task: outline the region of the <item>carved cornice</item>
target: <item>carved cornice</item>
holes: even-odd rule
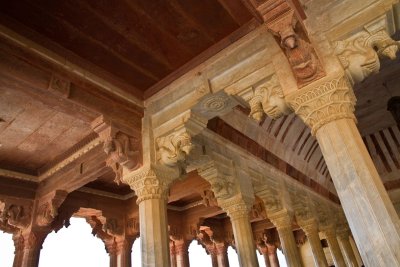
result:
[[[324,79],[315,84],[305,87],[286,96],[287,101],[294,111],[311,129],[312,134],[315,135],[318,129],[329,122],[345,118],[356,120],[354,113],[354,108],[356,101],[354,93],[346,77],[342,76],[331,79]]]
[[[181,171],[177,168],[173,168],[162,165],[150,164],[151,165],[145,166],[140,169],[129,173],[123,177],[123,181],[129,185],[135,192],[138,197],[137,201],[138,205],[141,201],[148,199],[157,199],[162,198],[166,200],[169,186],[173,181],[177,179],[181,176]]]

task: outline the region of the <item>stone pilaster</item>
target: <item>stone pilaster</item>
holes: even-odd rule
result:
[[[355,125],[354,107],[356,99],[349,83],[343,75],[327,77],[292,93],[286,96],[286,100],[295,112],[311,129],[318,141],[351,229],[361,253],[364,263],[369,266],[400,266],[400,224],[399,219],[370,156]],[[369,239],[373,232],[373,240]]]
[[[176,241],[175,242],[175,255],[177,264],[175,265],[178,267],[189,267],[189,251],[188,253],[189,242],[185,240],[178,240]]]
[[[299,224],[305,233],[309,241],[313,256],[314,260],[315,266],[320,267],[327,267],[328,265],[320,240],[318,230],[318,226],[316,220],[310,220],[306,222],[299,222]]]
[[[284,211],[273,214],[269,214],[268,217],[273,224],[275,225],[278,232],[281,243],[282,248],[284,253],[287,264],[289,267],[302,266],[301,260],[297,246],[294,237],[292,229],[292,217],[287,211]]]

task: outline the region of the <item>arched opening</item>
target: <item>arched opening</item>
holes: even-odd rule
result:
[[[205,267],[212,266],[212,263],[210,255],[208,255],[206,251],[203,246],[202,246],[195,240],[193,240],[190,244],[188,249],[189,255],[189,262],[191,267]]]
[[[14,258],[14,250],[15,252],[14,244],[12,238],[12,234],[4,233],[5,232],[0,232],[0,258],[1,266],[8,267],[12,267]]]
[[[234,250],[232,246],[229,246],[227,251],[228,255],[229,266],[232,267],[239,267],[239,262],[237,253],[235,249]]]
[[[85,219],[79,218],[71,218],[70,221],[71,225],[67,228],[63,228],[58,233],[52,232],[47,236],[44,242],[40,257],[39,267],[51,267],[55,266],[60,267],[83,266],[109,267],[109,257],[105,249],[104,243],[98,238],[91,235],[92,229]]]
[[[131,256],[131,260],[132,266],[142,266],[141,255],[141,247],[140,242],[141,244],[141,239],[139,236],[134,242],[132,247]]]

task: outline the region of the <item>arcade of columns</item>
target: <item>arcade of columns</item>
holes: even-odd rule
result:
[[[267,266],[278,266],[276,249],[281,247],[289,267],[305,265],[298,247],[306,239],[310,247],[315,266],[329,266],[320,238],[326,239],[335,266],[359,266],[357,252],[350,242],[353,237],[365,266],[400,266],[400,221],[356,126],[354,85],[379,72],[381,58],[395,59],[400,44],[390,37],[394,29],[390,22],[390,10],[395,1],[378,1],[350,19],[344,20],[346,12],[356,12],[351,8],[318,24],[317,15],[303,22],[301,16],[287,5],[276,19],[271,20],[269,12],[262,9],[257,10],[265,20],[264,24],[220,53],[186,74],[146,101],[146,108],[142,122],[142,148],[131,148],[129,135],[105,116],[100,117],[91,124],[98,136],[86,150],[98,149],[106,165],[112,167],[118,180],[129,185],[135,193],[134,198],[106,200],[106,196],[92,196],[75,186],[56,188],[50,184],[41,184],[31,201],[12,198],[2,198],[2,227],[13,234],[16,248],[14,266],[33,267],[38,265],[41,247],[47,233],[68,225],[71,215],[85,218],[93,229],[93,233],[103,240],[110,257],[110,266],[130,266],[131,245],[140,233],[143,266],[189,266],[188,247],[192,239],[197,239],[211,256],[213,266],[229,266],[227,259],[227,246],[234,245],[241,266],[257,266],[256,249],[263,254]],[[317,140],[329,170],[340,201],[325,198],[291,178],[287,174],[236,145],[225,141],[206,125],[212,118],[226,114],[239,104],[250,107],[250,117],[261,121],[265,115],[276,118],[293,112],[303,120]],[[179,213],[167,205],[171,188],[196,174],[208,182],[198,188],[204,198],[201,204],[218,214],[220,209],[230,218],[206,218],[194,211]]]

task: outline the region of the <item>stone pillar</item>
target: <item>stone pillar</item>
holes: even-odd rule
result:
[[[21,234],[23,242],[22,260],[20,257],[20,265],[17,266],[20,267],[37,267],[39,263],[40,252],[42,248],[42,245],[46,236],[47,236],[47,231],[46,233],[42,232],[34,232],[30,230],[29,231],[23,232]]]
[[[20,232],[18,232],[13,234],[14,248],[15,246],[14,256],[13,267],[17,267],[22,266],[23,255],[24,249],[24,240]]]
[[[162,166],[152,165],[149,167],[144,167],[140,170],[131,173],[124,177],[125,182],[129,184],[138,197],[136,202],[139,206],[139,214],[142,257],[142,266],[166,267],[170,267],[170,257],[168,225],[167,216],[167,193],[169,185],[173,180],[180,176],[179,170]]]
[[[131,256],[133,240],[123,239],[121,240],[116,240],[115,245],[115,251],[113,257],[116,265],[114,266],[121,267],[131,267]],[[111,254],[110,256],[110,262],[111,260]]]
[[[180,241],[175,241],[175,250],[177,267],[189,267],[189,258],[188,247],[189,245],[187,241],[183,240],[178,240]]]
[[[208,244],[210,245],[206,245],[207,252],[208,252],[211,258],[212,262],[212,267],[219,267],[218,264],[218,259],[217,250],[215,246],[215,244]]]
[[[274,245],[270,244],[266,244],[266,245],[268,249],[268,254],[270,265],[272,267],[280,267],[280,266],[277,254],[277,247]]]
[[[300,224],[301,227],[305,233],[308,239],[312,252],[314,260],[315,266],[318,267],[328,267],[328,264],[323,250],[319,236],[317,222],[314,220],[308,221],[310,222]]]
[[[288,267],[302,267],[301,259],[299,253],[294,237],[292,229],[292,218],[287,211],[283,211],[273,214],[267,216],[274,225],[275,225],[278,232],[281,243],[282,249],[285,256],[286,262]]]
[[[177,267],[177,262],[176,257],[175,246],[173,241],[170,241],[170,255],[171,267]]]
[[[337,237],[338,237],[339,245],[347,263],[347,266],[352,267],[357,267],[358,265],[354,252],[351,246],[349,238],[350,236],[350,232],[348,231],[339,231]]]
[[[228,246],[224,243],[216,243],[215,246],[217,254],[217,257],[218,267],[229,267],[229,262],[228,258],[227,251]]]
[[[271,267],[271,265],[268,252],[268,248],[265,246],[261,246],[259,249],[259,250],[263,256],[265,265],[267,267]]]
[[[400,221],[384,187],[372,160],[364,144],[356,126],[354,113],[355,97],[351,87],[344,76],[323,78],[312,84],[304,87],[286,96],[287,102],[299,117],[309,126],[316,137],[327,165],[351,229],[361,253],[364,263],[368,266],[400,266]]]
[[[336,231],[334,227],[330,227],[330,228],[324,230],[328,244],[336,267],[346,267],[345,262],[338,243],[336,235]]]
[[[242,267],[255,267],[259,266],[258,263],[253,235],[249,218],[249,213],[250,209],[243,199],[234,199],[234,197],[225,201],[219,201],[220,206],[225,210],[230,218],[232,225],[234,238],[239,260],[239,265]]]

